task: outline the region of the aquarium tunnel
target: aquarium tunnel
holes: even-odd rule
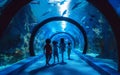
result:
[[[119,35],[120,29],[120,0],[0,0],[0,74],[4,75],[8,74],[19,75],[17,74],[24,75],[30,75],[28,74],[35,75],[67,75],[65,74],[72,75],[74,74],[79,75],[110,75],[119,75],[120,73],[120,33]],[[50,39],[51,41],[51,46],[53,47],[52,43],[53,41],[57,41],[58,42],[58,46],[60,45],[60,38],[64,38],[65,45],[66,45],[64,54],[64,58],[65,62],[63,63],[58,63],[52,64],[54,60],[53,54],[50,62],[50,66],[41,67],[45,65],[45,60],[46,60],[44,52],[44,47],[46,43],[46,39]],[[69,41],[71,44],[71,60],[68,60],[68,45]],[[60,62],[62,58],[60,49],[58,48],[58,53]],[[21,64],[19,67],[16,65]],[[90,73],[86,72],[89,71]],[[16,66],[16,68],[13,67]]]

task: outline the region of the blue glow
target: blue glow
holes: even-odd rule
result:
[[[64,21],[61,22],[62,30],[64,31],[66,27],[66,22]]]
[[[58,4],[59,9],[58,7],[60,15],[66,17],[70,16],[69,15],[69,10],[68,10],[70,2],[71,2],[71,0],[67,0],[66,3],[65,1],[63,5]]]
[[[45,39],[48,38],[49,38],[56,33],[63,32],[63,33],[56,35],[54,35],[56,36],[52,38],[52,42],[53,40],[57,40],[59,43],[60,39],[61,38],[65,38],[66,42],[66,44],[69,40],[73,45],[74,47],[74,41],[77,41],[78,43],[77,42],[75,46],[79,48],[77,49],[83,50],[84,44],[84,40],[81,39],[83,39],[83,35],[79,29],[75,26],[72,24],[65,21],[52,21],[54,22],[50,22],[46,24],[42,27],[40,29],[38,32],[38,35],[37,33],[34,43],[37,45],[35,45],[34,49],[35,48],[37,54],[39,54],[40,51],[41,53],[41,49],[44,49],[39,45],[43,45],[45,43]],[[64,34],[64,32],[69,34],[71,35]],[[39,43],[40,44],[36,44],[37,43],[35,42]],[[75,34],[77,35],[74,35]],[[83,44],[80,44],[81,43]]]
[[[65,56],[64,60],[65,58],[65,63],[60,63],[62,62],[57,63],[57,61],[54,65],[53,62],[55,60],[51,59],[50,62],[51,66],[49,67],[50,66],[46,67],[44,66],[45,64],[45,59],[44,61],[45,57],[45,56],[40,59],[40,60],[36,62],[32,65],[25,69],[24,72],[19,73],[22,74],[26,74],[24,73],[28,74],[29,73],[39,75],[74,75],[72,74],[80,75],[78,74],[83,75],[90,75],[88,74],[93,75],[100,75],[100,73],[95,70],[89,65],[84,61],[77,56],[73,51],[71,55],[71,60],[68,60],[67,55],[65,52]],[[61,55],[59,55],[60,59],[61,62]],[[39,63],[39,67],[38,65]],[[79,66],[81,67],[78,67]]]
[[[95,58],[96,57],[100,59],[98,60],[104,59],[106,58],[108,62],[106,63],[110,64],[112,61],[116,63],[118,58],[117,55],[117,47],[115,38],[111,28],[109,24],[104,15],[96,8],[85,0],[34,0],[25,6],[20,10],[18,12],[13,18],[9,26],[4,35],[0,40],[0,68],[4,68],[23,59],[30,57],[29,54],[29,43],[31,35],[35,26],[36,26],[40,23],[49,18],[58,16],[59,17],[66,17],[71,19],[75,21],[81,25],[85,31],[86,33],[87,38],[86,38],[88,46],[87,49],[87,55],[91,56]],[[42,26],[37,33],[34,40],[34,50],[36,55],[43,53],[43,49],[45,42],[46,39],[51,37],[52,36],[53,36],[52,41],[55,40],[60,41],[60,38],[65,38],[65,43],[71,42],[74,48],[78,51],[82,53],[84,48],[85,43],[83,34],[80,29],[76,26],[68,22],[61,20],[63,21],[52,21]],[[74,54],[70,55],[77,61],[77,63],[71,60],[67,60],[67,62],[71,62],[67,64],[67,67],[70,66],[76,70],[77,70],[88,73],[89,72],[85,72],[90,69],[85,67],[89,65],[82,63],[78,63],[78,61],[82,61]],[[120,0],[109,0],[110,3],[118,14],[120,14]],[[11,0],[0,0],[0,12],[1,14],[2,10],[6,4],[6,3]],[[42,66],[45,58],[42,59],[42,60],[37,63],[43,63],[41,64]],[[79,68],[78,65],[80,66],[84,66],[84,68]],[[35,64],[34,64],[34,68],[39,66]],[[71,69],[66,68],[65,72]],[[47,72],[47,74],[52,74],[51,72]],[[112,67],[115,63],[111,63],[113,64]],[[52,35],[56,34],[55,36]],[[29,68],[32,69],[34,69],[33,68]],[[58,33],[59,33],[61,34],[57,34]],[[75,65],[77,66],[72,66]]]

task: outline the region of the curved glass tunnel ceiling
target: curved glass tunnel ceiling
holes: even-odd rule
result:
[[[10,36],[12,34],[15,36],[20,35],[21,37],[17,36],[20,38],[22,37],[23,38],[21,42],[27,44],[27,46],[25,45],[20,44],[18,48],[23,51],[29,50],[29,41],[26,41],[26,39],[29,40],[30,38],[31,32],[32,34],[32,28],[33,30],[35,26],[45,20],[51,17],[57,17],[55,16],[61,17],[61,16],[73,19],[75,21],[81,25],[84,29],[86,32],[88,40],[88,52],[98,53],[98,54],[103,50],[104,50],[102,46],[101,48],[102,43],[104,43],[106,52],[108,50],[106,49],[111,50],[116,50],[116,45],[115,38],[111,28],[105,17],[102,15],[100,11],[91,4],[89,3],[85,0],[34,0],[29,3],[29,4],[25,6],[20,10],[19,11],[13,18],[10,24],[11,28],[8,28],[11,32]],[[49,30],[51,31],[47,36],[44,32],[44,38],[45,40],[48,36],[49,37],[55,33],[57,33],[57,28],[55,32],[54,31],[54,27],[53,30]],[[63,29],[60,30],[60,32],[66,32],[64,29],[65,25],[62,27],[63,26],[59,27]],[[112,45],[108,42],[113,42],[114,44],[112,48],[115,48],[115,49],[108,48]],[[83,39],[80,33],[80,37],[79,38]],[[19,32],[15,34],[14,31]],[[26,35],[29,38],[25,38]],[[71,33],[72,32],[67,32],[67,33]],[[38,32],[41,33],[41,32],[42,31]],[[74,33],[70,34],[72,35]],[[57,26],[59,26],[58,24]],[[8,36],[7,34],[6,36]],[[112,37],[112,41],[111,39]]]
[[[76,20],[77,22],[79,18],[79,21],[82,17],[86,15],[84,8],[87,9],[87,6],[90,4],[85,0],[35,0],[36,2],[36,4],[31,3],[33,2],[30,3],[31,8],[31,12],[32,10],[34,17],[35,15],[36,22],[38,23],[45,19],[50,17],[57,16],[69,17]]]
[[[42,26],[37,33],[36,37],[35,35],[34,45],[34,49],[36,54],[40,54],[38,53],[41,52],[43,49],[44,43],[45,45],[45,41],[47,38],[51,38],[52,41],[55,40],[59,42],[60,40],[60,38],[64,38],[65,40],[66,45],[68,42],[71,42],[73,47],[74,47],[82,51],[84,48],[84,40],[83,33],[74,25],[68,22],[64,21],[53,21],[51,22],[50,22]]]
[[[13,29],[10,28],[11,32],[13,31],[13,32],[18,30],[18,34],[22,36],[20,37],[28,36],[29,38],[28,38],[23,39],[22,43],[27,43],[27,50],[24,45],[20,45],[20,49],[22,49],[24,51],[29,50],[29,41],[25,41],[27,40],[25,39],[29,40],[31,34],[32,32],[32,28],[33,30],[35,26],[45,20],[51,17],[57,17],[55,16],[61,17],[61,16],[73,19],[75,21],[81,25],[84,29],[86,32],[88,40],[88,52],[98,53],[98,54],[103,50],[100,44],[105,43],[106,50],[107,48],[110,50],[111,50],[111,48],[108,48],[110,46],[108,46],[109,42],[114,42],[115,40],[115,38],[111,28],[105,17],[102,15],[100,11],[91,4],[89,3],[85,0],[34,0],[20,10],[19,11],[13,18],[13,20],[11,22],[11,26]],[[46,36],[45,32],[44,35],[45,37],[43,38],[51,37],[49,36],[54,35],[51,32]],[[63,29],[61,25],[62,30],[60,31],[65,32],[64,29],[65,25],[64,24]],[[117,48],[116,47],[116,41],[115,43],[113,48]],[[54,32],[54,29],[51,31]],[[110,38],[111,36],[112,38],[112,40]],[[112,41],[108,41],[109,39]],[[105,39],[109,38],[108,40]],[[38,32],[41,33],[41,32],[42,31]],[[106,35],[110,34],[109,35],[109,36]],[[80,37],[79,37],[79,38],[83,39]],[[20,15],[22,14],[23,16]],[[14,30],[15,29],[17,30]]]
[[[32,1],[21,9],[12,19],[8,29],[8,33],[3,35],[8,38],[0,39],[0,46],[2,49],[3,53],[5,56],[4,60],[7,57],[15,57],[13,58],[17,59],[19,58],[12,55],[8,56],[5,54],[4,53],[8,51],[10,51],[9,54],[12,52],[19,51],[23,54],[19,56],[22,57],[18,60],[16,62],[22,59],[29,57],[30,51],[29,52],[29,47],[33,46],[36,53],[34,54],[39,54],[40,51],[41,53],[42,48],[45,43],[45,39],[47,38],[51,38],[52,36],[52,40],[58,40],[59,42],[59,38],[63,37],[67,39],[66,42],[67,44],[67,41],[71,41],[74,45],[76,49],[78,49],[82,51],[85,43],[83,35],[79,29],[72,23],[68,21],[67,22],[62,20],[58,21],[52,21],[45,24],[37,31],[37,36],[35,33],[35,39],[32,39],[32,44],[28,44],[30,43],[29,41],[31,37],[32,32],[35,26],[36,26],[40,23],[49,18],[56,17],[66,17],[71,19],[80,24],[81,27],[83,27],[87,35],[87,40],[88,44],[87,53],[88,54],[92,56],[96,57],[111,59],[115,61],[117,61],[118,60],[116,42],[114,35],[110,26],[106,19],[97,8],[96,8],[85,0],[34,0]],[[110,2],[113,1],[120,1],[118,0],[109,0],[109,1],[113,6],[114,7],[115,5],[115,9],[120,15],[119,6],[119,2]],[[0,0],[3,1],[13,1],[11,0]],[[9,49],[10,45],[11,45],[14,47]],[[0,7],[4,5],[0,3]],[[10,60],[6,61],[5,62],[5,63],[9,61]],[[11,62],[14,63],[14,61]],[[9,64],[11,63],[6,63]],[[34,45],[33,43],[34,41]]]

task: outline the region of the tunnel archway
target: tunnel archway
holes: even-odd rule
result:
[[[113,24],[110,25],[113,27],[114,30],[116,30],[114,31],[116,36],[117,36],[118,45],[119,45],[119,40],[120,40],[119,38],[119,25],[118,24],[119,24],[119,21],[118,22],[114,21],[119,18],[116,18],[116,16],[114,17],[114,15],[111,15],[111,13],[109,13],[109,14],[106,12],[108,14],[108,17],[105,15],[109,19],[108,17],[111,17],[111,16],[113,17],[111,21],[110,21],[110,23],[113,22]],[[97,0],[95,1],[95,0],[92,0],[92,2],[94,2],[94,3],[97,2],[95,6],[97,6],[97,5],[100,6],[100,4],[102,4],[102,2],[99,2],[102,1],[102,0]],[[101,8],[100,10],[102,11],[108,11],[109,9],[106,10],[101,10],[101,9],[106,9],[107,6],[106,7],[104,6],[105,8],[102,7],[98,7]],[[9,18],[9,16],[6,16],[6,18],[4,17],[3,20],[0,20],[4,22],[4,19]],[[2,30],[1,31],[2,32],[5,29],[5,27],[1,27]],[[103,0],[103,3],[107,3]],[[14,3],[18,5],[18,3]],[[13,5],[13,8],[15,5]],[[102,13],[105,14],[104,12]],[[12,10],[11,12],[13,12]],[[118,23],[118,24],[115,23]],[[25,1],[23,0],[25,2]],[[99,3],[97,4],[97,3]],[[113,19],[114,18],[114,20]],[[4,23],[3,24],[4,25]],[[118,48],[119,49],[119,47]],[[118,51],[120,51],[118,50]],[[119,52],[118,53],[119,54]],[[88,0],[89,1],[89,0]],[[16,8],[15,9],[16,9]],[[13,10],[14,10],[14,9]],[[7,13],[8,13],[8,12]],[[113,20],[113,21],[112,21]],[[6,22],[5,22],[6,23]]]
[[[49,38],[51,39],[55,36],[59,34],[65,34],[71,37],[74,43],[74,47],[75,45],[75,41],[74,37],[70,34],[65,32],[59,32],[54,34]]]
[[[65,32],[59,32],[54,34],[49,38],[51,39],[55,36],[59,34],[65,34],[71,37],[74,43],[74,46],[72,47],[75,47],[75,41],[74,37],[70,34]]]
[[[43,21],[39,24],[35,26],[33,30],[30,38],[29,47],[30,56],[35,56],[34,47],[33,48],[34,41],[35,35],[36,37],[37,32],[39,29],[40,28],[47,23],[53,21],[65,21],[69,22],[73,24],[77,27],[78,27],[81,32],[82,32],[84,38],[85,46],[84,44],[83,54],[86,54],[87,50],[88,43],[87,39],[87,35],[83,27],[78,23],[72,19],[65,17],[53,17],[49,18]]]

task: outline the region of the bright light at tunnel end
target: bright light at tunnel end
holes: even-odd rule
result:
[[[61,21],[61,26],[63,31],[65,31],[66,26],[66,22],[65,21]]]
[[[69,10],[68,10],[71,0],[48,0],[48,2],[53,4],[57,4],[57,6],[59,10],[58,9],[60,16],[68,17],[69,15]]]
[[[68,10],[70,2],[72,1],[70,0],[49,0],[49,2],[53,3],[57,3],[59,11],[60,16],[67,17],[69,16],[69,10]],[[62,32],[63,31],[65,31],[66,26],[66,22],[65,21],[61,21]],[[65,2],[63,4],[59,4],[62,2]]]
[[[59,3],[58,7],[59,5],[59,12],[61,16],[68,17],[69,15],[69,10],[68,10],[70,2],[72,1],[70,0],[65,0],[67,1],[63,3],[65,4],[60,5]]]

